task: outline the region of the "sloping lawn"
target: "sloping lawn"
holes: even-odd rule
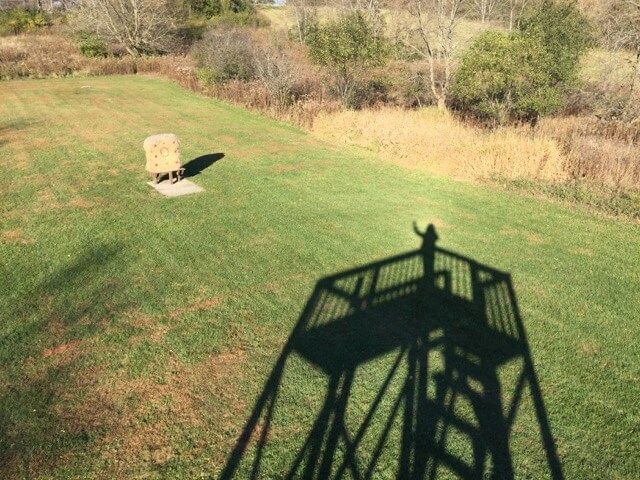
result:
[[[640,463],[640,228],[546,202],[383,163],[367,151],[338,149],[286,125],[185,92],[169,82],[144,76],[0,82],[0,478],[315,478],[489,478],[637,478]],[[147,186],[142,143],[147,135],[165,132],[178,134],[190,178],[206,192],[168,200]],[[425,230],[432,223],[439,238],[435,246]]]

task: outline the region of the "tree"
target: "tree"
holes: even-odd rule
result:
[[[431,92],[436,100],[439,109],[445,110],[452,72],[452,64],[454,52],[454,39],[461,6],[464,0],[406,0],[406,7],[413,18],[412,25],[407,26],[408,35],[402,40],[405,45],[427,61],[428,65]],[[442,72],[437,70],[442,64]]]
[[[65,1],[59,0],[0,0],[0,11],[14,9],[12,8],[17,8],[25,10],[40,11],[45,11],[52,12],[58,6],[64,9]]]
[[[211,18],[217,16],[227,13],[239,13],[247,10],[251,7],[248,2],[244,0],[187,0],[187,5],[191,14],[207,18]]]
[[[522,18],[526,8],[529,3],[529,0],[509,0],[509,31],[511,31],[515,28],[518,28],[520,25],[520,19]]]
[[[292,92],[295,81],[291,62],[282,46],[272,45],[268,45],[258,49],[254,55],[254,62],[255,74],[268,91],[277,108],[281,108],[288,105],[293,101]]]
[[[254,42],[248,29],[223,27],[209,29],[202,38],[192,49],[192,54],[198,69],[198,77],[206,84],[215,84],[220,85],[234,79],[245,81],[252,80],[255,76],[255,68],[253,60],[253,51]]]
[[[334,0],[329,4],[333,3],[338,8],[342,9],[343,12],[350,13],[357,11],[359,11],[369,23],[376,35],[383,35],[385,26],[385,22],[381,15],[382,8],[388,6],[389,0]]]
[[[353,95],[358,75],[363,73],[370,67],[383,65],[386,61],[388,54],[388,46],[386,40],[376,32],[371,23],[365,17],[361,11],[354,11],[337,20],[320,27],[310,36],[307,42],[309,46],[309,54],[312,60],[333,70],[334,74],[334,86],[343,103],[348,106],[353,106]]]
[[[45,12],[40,10],[19,8],[13,8],[0,11],[0,34],[5,33],[10,33],[16,35],[23,32],[45,27],[51,25],[51,21],[49,15]]]
[[[76,6],[76,20],[78,29],[93,33],[99,38],[105,41],[122,45],[128,53],[134,56],[145,54],[167,51],[173,46],[178,26],[177,20],[181,16],[180,5],[172,0],[78,0]]]
[[[578,71],[579,60],[589,46],[593,43],[592,28],[587,18],[579,9],[575,0],[544,0],[539,8],[527,18],[522,20],[520,28],[523,33],[533,41],[537,38],[553,60],[548,66],[548,72],[556,84],[568,84],[575,79]]]
[[[222,14],[222,4],[220,0],[189,0],[187,3],[188,10],[190,15],[199,16],[209,18]]]
[[[489,18],[495,9],[499,2],[499,0],[473,0],[473,5],[479,16],[482,23],[485,23]]]
[[[364,12],[366,17],[370,17],[372,14],[376,14],[380,11],[383,4],[383,0],[342,0],[334,2],[345,10],[350,11],[359,11]]]
[[[295,17],[295,24],[294,31],[290,33],[292,37],[295,37],[299,43],[306,43],[307,36],[313,31],[317,29],[318,25],[317,6],[315,0],[289,0],[287,3],[287,7],[292,9]]]

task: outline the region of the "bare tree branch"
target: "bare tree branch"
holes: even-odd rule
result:
[[[406,0],[405,5],[413,20],[406,27],[407,34],[402,39],[403,44],[421,56],[427,61],[429,70],[430,88],[433,95],[437,102],[439,109],[445,109],[452,71],[452,63],[454,51],[454,39],[461,6],[465,0]]]
[[[177,29],[176,19],[178,12],[177,6],[170,0],[77,0],[75,7],[77,27],[94,33],[106,41],[122,45],[130,55],[137,55],[170,49]]]

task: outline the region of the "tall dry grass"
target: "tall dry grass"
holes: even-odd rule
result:
[[[298,85],[301,90],[292,95],[291,104],[283,105],[276,100],[262,83],[258,81],[247,82],[236,80],[232,80],[222,85],[216,86],[202,87],[202,93],[223,100],[229,103],[261,112],[277,120],[288,122],[306,129],[311,129],[316,118],[322,113],[333,113],[339,111],[341,107],[339,102],[324,94],[321,89],[315,91],[308,86]]]
[[[0,37],[0,79],[55,77],[73,75],[102,75],[148,73],[158,73],[173,79],[187,87],[196,79],[191,60],[187,56],[173,55],[158,57],[147,57],[113,56],[105,58],[90,58],[82,55],[77,45],[66,37],[56,34],[44,34],[40,35],[23,35],[8,37]]]
[[[0,37],[0,78],[5,79],[33,76],[45,76],[70,74],[81,67],[78,57],[70,48],[69,43],[60,40],[57,36],[46,35],[32,36],[22,35],[10,37]]]
[[[474,178],[498,175],[509,178],[524,178],[547,181],[562,181],[569,177],[564,165],[566,159],[558,143],[551,138],[526,136],[522,131],[507,128],[491,132],[464,124],[453,117],[431,108],[411,111],[397,108],[382,108],[377,110],[361,111],[343,111],[330,114],[320,114],[314,123],[313,132],[330,141],[354,144],[377,151],[383,159],[416,168],[427,168],[434,171],[459,178]]]
[[[579,180],[584,179],[598,182],[618,190],[640,188],[640,122],[629,123],[618,120],[603,120],[591,117],[561,117],[547,119],[539,124],[537,131],[538,135],[553,139],[561,146],[565,159],[564,168],[571,178]]]
[[[492,131],[464,123],[450,115],[439,112],[433,108],[412,111],[387,107],[376,110],[346,111],[319,114],[312,129],[316,134],[334,143],[358,145],[378,152],[382,159],[414,168],[423,168],[453,177],[468,179],[505,178],[507,185],[530,192],[590,206],[597,210],[618,217],[640,221],[640,139],[637,124],[576,117],[547,119],[534,127],[507,127]]]

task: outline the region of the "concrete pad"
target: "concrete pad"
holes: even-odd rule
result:
[[[204,191],[204,189],[188,180],[184,179],[178,182],[171,184],[168,179],[156,184],[152,181],[146,183],[165,196],[170,197],[174,197],[193,194]]]

